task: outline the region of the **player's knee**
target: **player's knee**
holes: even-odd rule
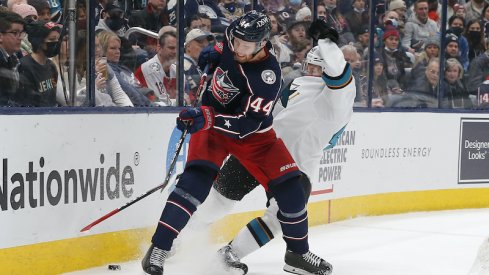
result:
[[[205,167],[193,165],[186,168],[180,179],[175,187],[182,190],[196,199],[201,203],[205,200],[208,195],[213,183],[213,181],[217,174],[217,171]]]

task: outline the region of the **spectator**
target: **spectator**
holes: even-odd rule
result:
[[[36,9],[38,16],[38,20],[49,21],[51,20],[50,6],[47,0],[27,0],[27,4],[31,5],[32,6]]]
[[[428,18],[432,19],[434,21],[438,24],[438,28],[439,26],[439,21],[441,17],[441,7],[439,4],[438,0],[428,0]]]
[[[424,49],[420,54],[416,56],[416,60],[411,71],[411,79],[414,80],[421,77],[425,73],[425,69],[430,59],[439,57],[440,49],[440,37],[431,37],[426,41]]]
[[[406,23],[407,16],[406,15],[407,10],[406,3],[402,0],[394,0],[390,2],[388,8],[389,11],[395,11],[399,16],[400,21],[401,21],[404,23]]]
[[[352,9],[344,15],[348,24],[350,27],[351,31],[355,36],[362,31],[362,27],[369,24],[369,14],[367,10],[365,8],[366,5],[365,0],[353,0],[352,5],[353,9]]]
[[[38,19],[37,11],[34,7],[27,4],[14,4],[12,7],[12,11],[18,14],[27,22],[37,21]],[[23,40],[22,38],[21,46],[21,50],[22,56],[25,56],[32,53],[32,47],[26,35]]]
[[[473,20],[474,21],[469,21],[466,27],[465,31],[465,35],[467,38],[469,50],[468,55],[469,62],[472,62],[473,59],[485,51],[484,42],[484,37],[483,26],[481,26],[481,21]]]
[[[414,15],[409,18],[405,26],[404,35],[402,42],[403,47],[407,48],[411,52],[420,52],[429,36],[434,36],[438,31],[438,27],[436,23],[432,20],[428,18],[428,0],[417,0],[414,5]]]
[[[306,22],[290,21],[287,30],[286,35],[282,36],[280,41],[274,41],[277,42],[273,45],[277,46],[276,53],[278,54],[277,59],[282,68],[288,66],[293,67],[294,59],[294,52],[300,48],[302,49],[311,42],[306,35]]]
[[[271,29],[270,34],[271,38],[272,38],[278,35],[282,34],[283,30],[283,26],[279,24],[279,22],[278,17],[276,13],[271,12],[267,14],[270,20],[271,25]]]
[[[105,17],[102,17],[95,29],[98,32],[103,30],[112,32],[119,36],[121,44],[121,54],[119,64],[127,67],[129,70],[134,71],[138,66],[146,61],[151,53],[144,50],[139,47],[132,45],[134,44],[125,37],[126,32],[129,27],[125,18],[123,9],[119,5],[117,1],[109,0],[105,7]]]
[[[164,26],[169,25],[169,20],[167,10],[167,4],[166,0],[148,0],[146,8],[138,11],[134,11],[131,15],[129,19],[129,26],[134,27],[140,27],[152,31],[156,33]],[[153,56],[157,50],[157,39],[145,35],[139,34],[134,34],[131,38],[132,42],[148,52],[149,56]]]
[[[354,37],[351,31],[347,21],[337,8],[337,0],[323,0],[326,8],[326,22],[331,26],[337,30],[340,36],[339,45],[345,45],[351,43],[349,42],[354,42]]]
[[[305,6],[298,10],[295,16],[295,20],[298,21],[308,21],[308,22],[312,21],[312,13],[309,7]]]
[[[349,64],[352,70],[352,74],[354,77],[356,88],[355,106],[366,106],[366,95],[365,95],[360,81],[361,79],[361,63],[356,48],[352,45],[343,45],[341,49],[345,59]]]
[[[113,72],[106,62],[101,62],[101,49],[98,37],[95,37],[95,58],[96,62],[95,66],[96,74],[94,75],[95,83],[95,106],[134,106],[129,98],[122,89]],[[86,35],[86,31],[82,30],[77,32],[75,60],[76,77],[75,86],[76,84],[74,103],[70,97],[72,93],[68,94],[64,89],[63,85],[57,85],[57,93],[56,95],[58,104],[65,106],[71,106],[73,102],[75,106],[89,106],[86,85],[86,51]],[[67,51],[67,41],[63,41],[59,56],[58,64],[56,64],[58,69],[58,83],[68,79],[67,70],[66,66],[62,65],[66,63],[69,54]],[[59,63],[63,67],[58,67]]]
[[[444,79],[443,84],[444,98],[441,106],[444,108],[471,108],[472,104],[465,86],[462,81],[463,73],[464,71],[462,66],[458,60],[451,58],[446,61]]]
[[[76,18],[77,26],[77,30],[86,30],[87,26],[87,18],[86,7],[85,2],[79,1],[78,1],[76,6],[76,10],[77,20]]]
[[[29,40],[32,46],[33,53],[22,58],[20,62],[19,70],[20,78],[20,85],[18,95],[18,101],[22,106],[41,107],[57,107],[56,94],[58,74],[56,65],[49,59],[59,54],[58,42],[60,35],[61,25],[48,21],[41,21],[32,22],[26,26]]]
[[[372,107],[384,107],[384,104],[388,101],[387,84],[387,79],[384,72],[383,61],[380,57],[375,57],[373,61],[374,63],[374,78],[372,92]]]
[[[425,72],[424,76],[420,78],[414,80],[407,90],[407,93],[414,93],[426,95],[433,98],[437,98],[438,92],[439,70],[439,58],[432,58],[428,63]]]
[[[449,27],[447,33],[451,33],[455,34],[458,38],[458,46],[460,51],[460,55],[461,56],[457,57],[463,66],[465,71],[466,70],[467,70],[469,64],[469,60],[468,56],[469,48],[467,40],[463,35],[465,25],[465,21],[461,16],[457,15],[450,17],[448,21]]]
[[[446,59],[453,58],[459,60],[460,53],[459,50],[459,45],[458,38],[455,34],[449,33],[448,32],[445,39],[446,43],[445,54]]]
[[[326,20],[327,18],[327,10],[325,5],[324,2],[319,2],[317,6],[317,18],[319,19]]]
[[[489,39],[486,37],[484,42],[486,51],[474,58],[469,67],[468,73],[467,86],[468,91],[472,95],[477,95],[477,91],[479,87],[486,78],[489,77]]]
[[[184,58],[184,73],[189,84],[189,92],[187,101],[187,105],[192,105],[195,100],[197,100],[196,95],[200,79],[202,73],[199,68],[198,63],[199,56],[203,49],[209,45],[209,41],[213,39],[212,35],[203,31],[199,29],[196,29],[189,32],[186,37],[184,47],[185,51]]]
[[[465,18],[467,21],[474,20],[480,20],[482,15],[482,11],[486,2],[483,0],[470,0],[472,1],[466,3],[465,6],[466,15]]]
[[[405,83],[407,82],[406,68],[410,68],[412,65],[411,61],[402,47],[399,47],[399,43],[400,37],[399,32],[392,26],[388,25],[385,30],[383,35],[383,39],[385,47],[380,50],[380,55],[383,59],[385,71],[387,79],[393,79],[397,81],[401,84],[401,87],[405,87]]]
[[[378,37],[383,37],[384,31],[385,28],[389,25],[395,28],[396,28],[400,35],[399,23],[400,21],[398,13],[394,11],[388,11],[382,16],[381,17],[382,21],[382,25],[376,29],[376,30]],[[379,47],[383,47],[383,40],[381,40],[378,46]]]
[[[19,74],[18,69],[19,61],[15,53],[20,50],[21,40],[25,37],[24,26],[24,21],[18,14],[7,11],[2,11],[0,14],[0,30],[1,34],[0,53],[0,106],[16,106],[16,95],[19,84]]]
[[[115,33],[108,31],[101,31],[98,35],[102,53],[102,56],[106,57],[111,69],[113,70],[118,81],[124,91],[130,99],[134,106],[149,106],[152,104],[147,97],[142,94],[140,84],[134,76],[131,70],[119,63],[120,57],[121,40]]]
[[[356,37],[356,41],[353,45],[356,47],[358,52],[363,54],[365,57],[365,53],[368,48],[369,44],[369,40],[370,34],[368,25],[363,25],[359,30]],[[376,36],[376,33],[374,33],[374,36]]]
[[[225,28],[221,26],[217,27],[213,27],[215,28],[213,30],[212,22],[210,18],[207,14],[203,13],[200,13],[199,15],[201,19],[201,24],[200,29],[206,32],[220,32],[222,33],[224,29]],[[220,27],[221,29],[218,28]]]
[[[105,17],[101,17],[101,19],[96,27],[96,31],[98,32],[102,30],[114,32],[116,34],[120,37],[124,37],[125,33],[128,28],[128,26],[124,17],[124,12],[122,8],[118,5],[117,1],[110,0],[106,5],[104,10],[105,14]]]
[[[163,102],[167,106],[174,106],[176,102],[176,90],[172,87],[176,81],[173,80],[173,85],[171,80],[176,78],[176,72],[171,69],[172,65],[176,63],[176,58],[177,42],[176,33],[167,32],[162,34],[159,38],[159,50],[155,56],[137,68],[134,75],[142,87],[147,87],[154,91],[160,102]],[[194,36],[202,30],[197,29],[190,31],[187,36],[191,35],[188,39],[190,43],[192,36]],[[203,37],[207,37],[206,33]]]

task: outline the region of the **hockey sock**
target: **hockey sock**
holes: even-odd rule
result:
[[[205,201],[199,208],[197,212],[193,215],[188,226],[195,230],[201,230],[211,224],[220,219],[229,213],[235,205],[237,201],[227,198],[219,193],[215,188],[211,188],[210,192]]]
[[[206,198],[212,185],[212,182],[217,172],[203,168],[191,166],[185,170],[176,186],[175,190],[168,197],[167,202],[161,216],[155,233],[153,236],[152,241],[158,248],[169,251],[174,240],[185,226],[190,218],[197,208]]]
[[[240,259],[259,249],[270,241],[282,231],[276,215],[278,210],[278,207],[274,199],[272,199],[269,206],[262,217],[255,218],[246,225],[237,235],[232,241],[231,244],[233,250]]]
[[[294,177],[284,182],[274,185],[270,190],[275,198],[279,207],[277,217],[281,225],[284,240],[287,244],[287,249],[299,254],[303,254],[309,251],[308,240],[308,224],[306,203],[304,193],[304,189],[300,182],[298,177]]]

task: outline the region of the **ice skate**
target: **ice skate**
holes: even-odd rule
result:
[[[142,267],[145,272],[145,273],[153,275],[163,275],[164,267],[163,268],[165,259],[169,256],[169,251],[163,250],[157,247],[156,247],[152,244],[148,250],[145,256],[142,261]]]
[[[297,254],[293,252],[288,250],[285,255],[285,262],[284,271],[295,274],[306,275],[314,274],[317,275],[328,275],[332,273],[332,265],[327,262],[323,259],[316,255],[310,252],[310,251],[304,254]]]
[[[231,245],[227,245],[218,250],[218,255],[220,259],[221,260],[225,270],[234,274],[239,274],[243,275],[248,273],[248,269],[247,265],[241,262],[239,258],[236,254],[232,249]]]

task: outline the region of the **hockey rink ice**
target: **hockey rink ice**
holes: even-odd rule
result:
[[[311,250],[333,264],[333,275],[461,275],[469,273],[482,243],[489,235],[489,209],[469,209],[411,213],[371,217],[363,217],[312,227],[309,236]],[[206,244],[198,233],[188,234],[183,239],[176,255],[165,263],[165,275],[220,275],[223,273],[213,269],[217,266],[212,260],[212,255],[222,244]],[[290,274],[283,271],[284,241],[280,238],[275,238],[271,243],[242,260],[249,266],[249,275],[267,275]],[[65,274],[76,275],[130,275],[143,275],[139,261],[120,263],[121,271],[108,270],[107,266]],[[480,275],[489,273],[470,273]]]

